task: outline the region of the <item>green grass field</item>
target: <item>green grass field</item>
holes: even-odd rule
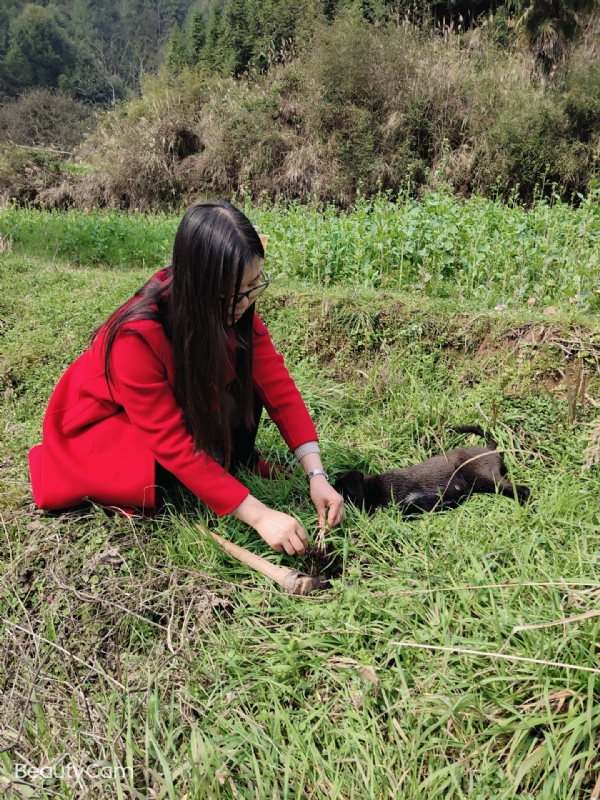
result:
[[[309,405],[320,433],[325,467],[333,476],[352,466],[377,471],[418,462],[443,448],[465,444],[469,438],[448,434],[450,425],[481,424],[500,441],[513,480],[531,487],[533,504],[525,509],[506,497],[476,496],[457,510],[405,520],[392,508],[372,517],[350,508],[345,523],[327,536],[327,557],[298,559],[302,569],[327,568],[334,577],[330,591],[307,598],[292,597],[232,560],[194,527],[197,520],[277,563],[298,564],[273,552],[255,533],[233,518],[216,519],[203,507],[188,504],[154,520],[111,517],[98,508],[56,517],[34,509],[28,483],[27,449],[38,442],[47,398],[64,368],[85,348],[89,333],[151,274],[151,266],[115,269],[66,262],[15,246],[16,253],[0,256],[0,528],[0,790],[7,798],[337,798],[464,798],[486,800],[493,798],[590,798],[599,773],[600,665],[597,642],[600,629],[600,484],[598,467],[584,468],[586,446],[600,401],[600,320],[596,311],[562,293],[550,296],[557,313],[513,301],[496,311],[483,291],[464,292],[448,278],[443,297],[415,281],[373,289],[349,278],[327,286],[301,282],[303,275],[280,277],[260,300],[259,309]],[[317,528],[305,478],[298,467],[290,479],[268,482],[248,475],[250,490],[267,504],[297,515],[313,540]],[[262,455],[290,464],[294,462],[273,424],[266,419],[258,432]],[[578,278],[592,297],[597,282],[597,239]],[[99,764],[79,780],[66,767]]]
[[[307,281],[311,284],[398,288],[432,298],[455,297],[488,309],[500,304],[517,309],[533,296],[539,305],[569,301],[581,310],[600,310],[600,189],[595,188],[577,209],[557,198],[537,200],[530,209],[477,197],[462,201],[444,191],[430,192],[419,203],[407,196],[393,203],[385,197],[360,200],[351,214],[341,214],[332,206],[309,208],[300,205],[245,207],[245,211],[256,226],[269,235],[269,269],[278,279]],[[13,241],[15,253],[83,266],[128,268],[132,266],[157,267],[168,262],[179,217],[165,214],[153,215],[72,211],[55,212],[8,208],[0,209],[0,235]]]

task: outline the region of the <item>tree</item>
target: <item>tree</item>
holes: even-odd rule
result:
[[[223,34],[223,28],[222,9],[219,0],[215,0],[210,9],[206,38],[206,44],[203,52],[203,56],[202,60],[206,63],[210,71],[217,72],[223,68],[225,61],[225,54],[222,40]]]
[[[247,5],[246,0],[227,0],[224,11],[223,39],[227,51],[229,72],[235,75],[239,75],[247,68],[253,53],[253,46],[254,40],[250,16]]]
[[[167,69],[171,74],[175,75],[182,71],[189,63],[189,56],[186,38],[177,25],[174,25],[172,30],[165,60],[165,64]]]
[[[4,58],[7,53],[9,46],[9,32],[10,18],[7,11],[4,7],[0,6],[0,59]]]
[[[600,0],[531,0],[525,8],[522,1],[518,0],[512,4],[520,14],[516,24],[517,35],[521,43],[529,47],[540,70],[543,90],[545,90],[548,78],[553,70],[566,55],[569,43],[577,36],[581,29],[583,17],[600,6]]]
[[[189,43],[190,59],[191,63],[196,64],[199,62],[202,52],[206,44],[207,36],[207,27],[204,14],[201,8],[196,5],[192,11],[189,26]]]
[[[66,31],[61,22],[55,6],[49,5],[45,7],[27,3],[18,17],[12,22],[10,30],[10,44],[5,61],[6,70],[11,77],[12,88],[15,93],[24,88],[31,86],[58,88],[61,75],[67,75],[73,70],[76,60],[76,50],[70,42]]]

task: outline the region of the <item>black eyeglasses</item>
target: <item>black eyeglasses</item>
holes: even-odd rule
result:
[[[264,282],[253,288],[245,292],[241,292],[235,295],[233,305],[235,306],[241,302],[244,297],[251,301],[256,300],[265,290],[271,282],[262,272],[261,275],[264,279]]]

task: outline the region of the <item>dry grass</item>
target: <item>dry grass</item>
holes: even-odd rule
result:
[[[317,25],[310,50],[272,65],[268,73],[230,79],[200,77],[186,71],[176,79],[163,76],[146,82],[143,96],[108,113],[93,136],[87,140],[79,156],[94,165],[98,177],[69,178],[59,175],[18,195],[20,202],[35,200],[48,207],[168,208],[208,195],[328,202],[347,208],[360,192],[368,195],[383,189],[396,194],[408,188],[415,192],[448,184],[461,194],[515,191],[529,203],[537,186],[558,182],[565,192],[585,191],[594,172],[595,141],[577,141],[563,112],[564,99],[560,85],[543,97],[532,76],[530,58],[520,51],[507,51],[496,46],[491,28],[484,26],[461,37],[427,36],[407,27],[383,29],[371,28],[350,14],[340,15],[332,25]],[[570,62],[576,70],[596,58],[593,24]],[[593,92],[582,80],[578,102],[587,103]],[[8,181],[18,185],[18,175],[12,174]]]
[[[11,253],[12,251],[13,242],[12,238],[8,235],[0,235],[0,254]]]
[[[588,442],[583,454],[584,458],[584,469],[591,469],[592,467],[600,464],[600,422],[591,423]]]

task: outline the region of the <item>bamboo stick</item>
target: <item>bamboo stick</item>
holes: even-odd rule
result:
[[[198,529],[205,534],[209,534],[230,556],[263,575],[271,579],[287,592],[296,595],[306,595],[313,591],[321,590],[327,587],[329,581],[325,576],[320,574],[312,576],[287,567],[273,564],[266,559],[224,538],[210,530],[206,530],[201,524],[197,523]]]

